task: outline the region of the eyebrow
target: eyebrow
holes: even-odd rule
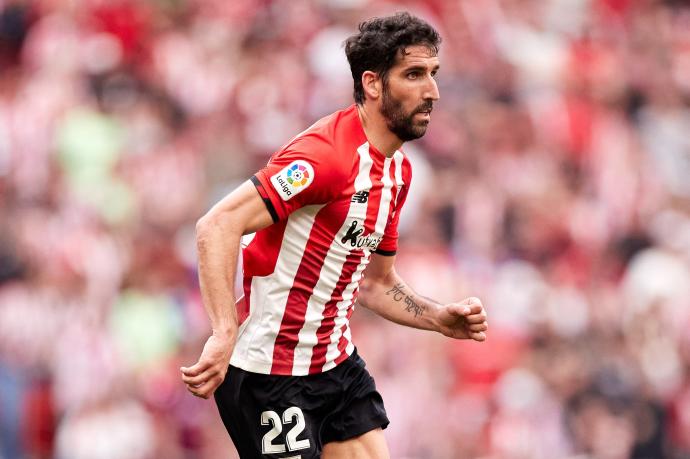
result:
[[[419,65],[413,65],[409,67],[405,67],[403,70],[404,72],[415,71],[413,70],[420,71],[426,71],[428,67],[427,66]],[[440,69],[440,65],[437,65],[432,68],[432,71],[437,71]]]

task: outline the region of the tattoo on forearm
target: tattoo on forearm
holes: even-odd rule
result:
[[[408,295],[405,299],[405,302],[407,306],[406,309],[407,312],[414,312],[415,318],[422,315],[426,308],[426,307],[415,302],[412,297]]]
[[[405,305],[405,310],[408,312],[413,313],[416,318],[422,315],[426,309],[426,306],[420,304],[415,301],[412,295],[407,294],[404,289],[404,284],[400,283],[394,285],[391,289],[386,292],[386,295],[393,295],[393,300],[398,302],[403,301]]]
[[[400,283],[394,285],[393,288],[386,292],[387,295],[393,295],[393,299],[396,301],[400,301],[406,296],[404,290],[403,291],[404,284]]]

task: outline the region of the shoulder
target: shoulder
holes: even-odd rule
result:
[[[354,140],[348,142],[351,121],[352,115],[350,109],[336,112],[321,119],[294,138],[272,156],[271,162],[278,161],[282,163],[289,161],[307,161],[317,173],[326,174],[330,180],[347,178],[351,173],[353,154],[357,150],[351,148],[348,143],[354,145]]]
[[[333,144],[328,139],[313,133],[304,133],[294,139],[282,149],[272,156],[270,163],[279,163],[291,167],[299,166],[311,171],[311,173],[315,178],[331,180],[335,180],[345,175],[344,167],[338,159],[338,156]]]

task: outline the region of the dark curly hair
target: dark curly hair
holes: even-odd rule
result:
[[[405,12],[401,12],[392,16],[370,19],[359,24],[359,33],[350,37],[344,42],[346,55],[349,63],[354,82],[354,99],[359,104],[364,103],[364,92],[361,79],[364,71],[373,71],[381,77],[385,84],[388,73],[395,64],[398,53],[404,53],[407,47],[415,45],[423,45],[428,47],[434,54],[438,53],[441,38],[436,30],[426,22]]]

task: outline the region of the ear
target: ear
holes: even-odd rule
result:
[[[370,71],[365,71],[362,75],[362,83],[365,96],[374,100],[380,99],[382,92],[382,82],[377,73]]]

